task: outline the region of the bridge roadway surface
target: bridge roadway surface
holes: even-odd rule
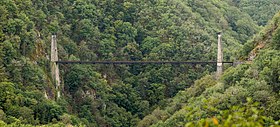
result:
[[[57,64],[194,64],[192,65],[197,64],[217,64],[217,61],[56,61]],[[226,61],[221,63],[226,64],[232,64],[233,66],[234,62],[233,62]]]

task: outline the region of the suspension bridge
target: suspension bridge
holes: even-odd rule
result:
[[[135,64],[143,64],[141,65],[150,64],[175,64],[173,65],[178,64],[193,64],[191,65],[200,64],[214,64],[214,65],[218,63],[215,61],[56,61],[57,64],[124,64],[128,65]],[[232,64],[233,66],[234,62],[228,62],[223,61],[222,64]]]
[[[219,78],[222,73],[223,69],[223,64],[232,64],[230,65],[241,64],[230,61],[223,61],[223,56],[221,38],[221,33],[218,33],[218,44],[217,61],[72,61],[58,60],[58,55],[57,42],[56,35],[52,35],[51,48],[51,71],[53,80],[55,83],[57,91],[57,96],[59,99],[60,95],[61,83],[59,73],[59,64],[114,64],[112,65],[119,64],[123,64],[127,65],[138,64],[144,65],[149,64],[160,64],[158,65],[166,64],[170,64],[174,65],[183,64],[197,65],[198,64],[202,65],[209,64],[217,65],[216,78]]]

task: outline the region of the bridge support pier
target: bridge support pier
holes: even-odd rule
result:
[[[51,48],[51,61],[50,66],[51,64],[51,71],[52,79],[56,86],[57,96],[57,98],[60,98],[61,94],[60,96],[61,93],[60,92],[60,82],[59,71],[59,67],[57,63],[55,62],[58,61],[58,55],[57,44],[56,35],[52,35]]]
[[[217,67],[216,78],[219,79],[222,74],[223,70],[223,52],[221,40],[222,35],[220,31],[218,34],[218,45],[217,60]]]

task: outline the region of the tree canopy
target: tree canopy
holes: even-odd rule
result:
[[[134,126],[173,126],[218,125],[230,126],[237,122],[253,125],[273,125],[279,118],[279,39],[280,33],[278,29],[279,21],[279,14],[272,19],[266,28],[259,32],[266,23],[279,9],[279,2],[272,0],[261,2],[246,1],[194,0],[63,0],[59,1],[51,0],[0,0],[0,126],[93,126],[127,127]],[[89,61],[116,60],[139,61],[216,61],[217,32],[222,32],[222,37],[225,61],[242,60],[253,58],[253,63],[230,68],[225,71],[220,82],[212,77],[215,70],[215,65],[77,65],[59,65],[62,84],[61,89],[56,89],[55,83],[51,76],[50,54],[51,34],[57,35],[59,60],[76,60]],[[56,98],[58,90],[62,93],[61,98]],[[264,49],[259,46],[265,44]]]

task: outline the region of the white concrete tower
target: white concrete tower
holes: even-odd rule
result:
[[[223,69],[223,62],[222,64],[223,60],[223,52],[221,39],[222,35],[220,31],[218,34],[218,45],[217,60],[217,70],[216,75],[217,73],[216,77],[217,75],[217,79],[221,76]]]
[[[51,48],[51,68],[52,78],[55,83],[57,92],[57,98],[60,98],[60,82],[59,71],[59,67],[56,63],[58,60],[58,55],[57,44],[56,35],[52,35]]]

